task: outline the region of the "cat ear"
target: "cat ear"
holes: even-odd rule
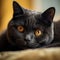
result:
[[[13,7],[14,15],[19,14],[21,14],[21,16],[24,12],[22,7],[15,1],[13,1]]]
[[[52,7],[48,9],[43,13],[42,12],[42,17],[45,22],[45,23],[50,24],[54,21],[53,20],[55,13],[55,9],[56,8]]]

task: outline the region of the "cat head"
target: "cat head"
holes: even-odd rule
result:
[[[34,11],[33,11],[26,9],[25,9],[18,4],[18,3],[14,1],[13,4],[13,17],[11,21],[9,22],[8,27],[8,39],[10,42],[11,43],[15,45],[20,48],[21,47],[25,46],[26,47],[32,48],[41,47],[50,43],[51,43],[54,37],[53,24],[53,20],[55,13],[55,8],[53,7],[49,8],[45,11],[42,13]]]

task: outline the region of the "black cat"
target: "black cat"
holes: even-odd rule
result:
[[[14,11],[12,20],[9,22],[7,30],[2,34],[1,33],[0,40],[0,51],[16,50],[20,50],[24,49],[35,48],[50,47],[56,47],[60,46],[60,43],[59,38],[56,38],[56,34],[54,33],[54,25],[53,20],[55,13],[55,9],[56,8],[52,7],[48,9],[44,12],[43,13],[32,11],[25,9],[20,6],[19,5],[18,3],[14,1],[13,4],[13,11]],[[55,34],[55,38],[54,39],[54,34]],[[56,27],[55,29],[57,29]]]

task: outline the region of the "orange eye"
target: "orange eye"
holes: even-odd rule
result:
[[[35,32],[35,36],[37,37],[41,35],[42,33],[38,28]]]
[[[24,31],[24,27],[22,26],[18,26],[18,28],[17,28],[19,32],[23,32]]]

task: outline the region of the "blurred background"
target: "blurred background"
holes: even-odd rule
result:
[[[60,18],[60,0],[0,0],[0,33],[6,29],[9,21],[12,19],[13,11],[13,5],[12,7],[13,1],[17,1],[19,4],[25,8],[32,10],[34,10],[42,12],[49,8],[50,7],[55,7],[56,9],[56,13],[54,19],[54,21],[58,21]]]

